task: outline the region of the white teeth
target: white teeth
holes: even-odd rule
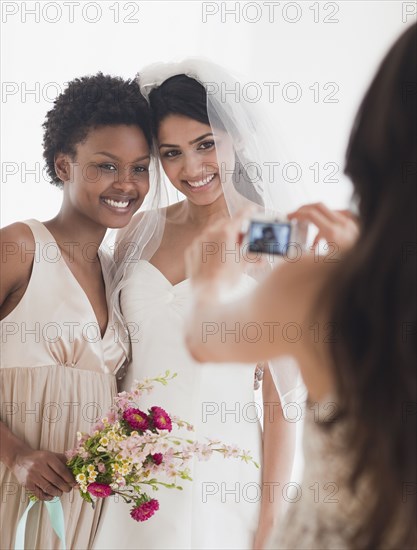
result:
[[[124,208],[128,206],[129,205],[129,201],[117,201],[110,199],[105,199],[107,198],[103,199],[105,203],[113,207],[120,208]]]
[[[204,179],[196,182],[192,182],[188,181],[186,182],[192,187],[201,187],[205,185],[206,185],[212,181],[215,175],[216,174],[213,174]]]

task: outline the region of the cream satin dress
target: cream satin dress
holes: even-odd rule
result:
[[[57,243],[43,224],[35,220],[24,222],[31,228],[36,244],[36,250],[30,282],[19,304],[0,324],[1,342],[0,394],[1,398],[1,420],[20,438],[34,449],[63,452],[76,446],[76,431],[90,431],[96,419],[106,413],[117,390],[115,374],[125,361],[124,344],[110,321],[103,339],[90,301],[60,254]],[[66,543],[68,549],[88,549],[96,529],[101,506],[97,506],[95,511],[79,497],[78,490],[62,497],[66,527]],[[0,464],[1,491],[0,534],[0,549],[13,549],[16,526],[28,503],[25,492],[4,465]],[[39,503],[29,512],[25,547],[45,550],[59,548],[60,544],[51,527],[45,506]]]

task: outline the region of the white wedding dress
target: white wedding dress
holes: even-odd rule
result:
[[[132,346],[132,362],[123,383],[123,389],[129,389],[134,379],[157,376],[168,369],[179,374],[167,387],[156,385],[155,390],[140,401],[142,410],[157,405],[193,424],[196,434],[188,434],[203,442],[208,437],[249,450],[257,462],[261,464],[261,431],[260,424],[261,410],[254,397],[254,365],[230,364],[197,364],[188,353],[183,341],[183,322],[191,297],[190,281],[186,280],[173,286],[156,267],[144,260],[140,260],[131,271],[121,296],[122,311],[131,328]],[[162,549],[188,550],[207,549],[251,549],[258,521],[260,502],[261,472],[255,466],[233,458],[226,459],[216,454],[207,462],[195,460],[190,464],[193,481],[182,481],[183,491],[162,488],[151,496],[159,500],[160,510],[145,523],[137,523],[129,516],[129,506],[121,502],[117,503],[110,497],[105,504],[94,546],[98,550],[118,548],[151,550]],[[238,291],[250,290],[255,283],[249,276],[243,276]]]

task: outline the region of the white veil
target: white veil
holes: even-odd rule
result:
[[[221,147],[216,147],[219,172],[228,209],[231,217],[249,201],[258,205],[260,211],[286,214],[309,200],[303,183],[286,181],[282,174],[282,168],[290,160],[278,138],[279,121],[274,122],[274,105],[268,104],[269,112],[263,112],[262,106],[245,94],[245,81],[206,59],[190,58],[178,63],[155,63],[141,70],[137,78],[142,93],[148,101],[150,92],[172,76],[184,74],[200,82],[206,90],[208,116],[211,128],[224,130],[233,140],[234,159],[223,155]],[[157,157],[157,146],[153,152],[155,156],[152,166],[150,191],[144,205],[129,225],[118,234],[116,253],[117,268],[114,274],[113,305],[118,309],[118,295],[123,288],[128,270],[133,269],[138,260],[150,260],[160,244],[165,226],[165,207],[184,198],[168,180]],[[285,359],[270,362],[269,366],[283,405],[303,399],[304,389],[297,365],[292,359]]]

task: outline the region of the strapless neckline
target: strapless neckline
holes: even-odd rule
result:
[[[190,279],[188,278],[185,279],[177,283],[173,284],[159,269],[147,260],[139,260],[139,262],[143,262],[145,265],[149,266],[149,269],[157,274],[160,278],[163,281],[172,288],[178,287],[182,285],[190,283]]]

